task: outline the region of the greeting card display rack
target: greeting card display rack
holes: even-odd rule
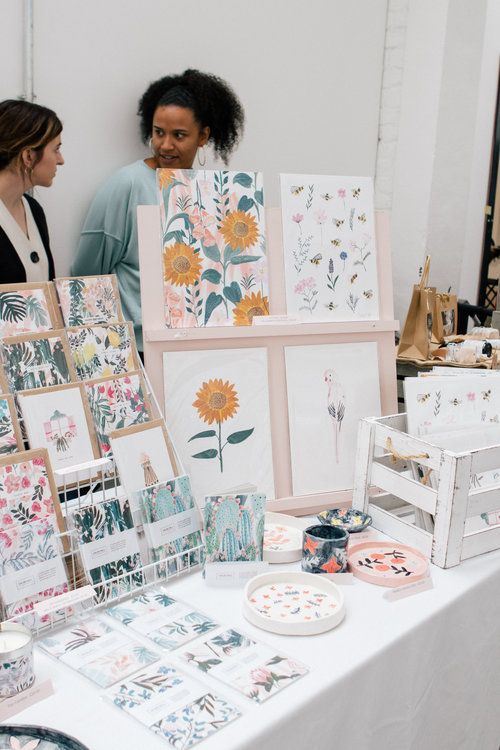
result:
[[[464,560],[500,548],[500,526],[485,527],[477,531],[465,532],[466,519],[500,509],[500,485],[473,490],[472,475],[496,469],[500,466],[500,445],[458,453],[438,448],[422,439],[407,434],[406,413],[380,418],[369,418],[361,420],[359,428],[355,480],[353,494],[353,507],[372,515],[373,527],[402,543],[410,544],[423,552],[436,565],[443,568],[455,566]],[[401,510],[422,511],[434,517],[433,532],[414,525],[401,514]],[[429,469],[434,472],[436,482],[424,484],[414,479],[408,469],[408,461],[418,462],[428,475]],[[377,487],[380,494],[370,498],[371,487]]]
[[[280,209],[266,209],[266,239],[268,258],[270,315],[283,316],[283,321],[245,327],[234,326],[172,329],[166,328],[163,316],[164,304],[161,231],[159,206],[139,206],[138,211],[140,273],[145,362],[151,384],[160,405],[164,406],[163,367],[163,353],[177,351],[264,347],[267,351],[271,433],[275,490],[276,499],[268,502],[268,510],[286,512],[296,515],[306,515],[329,507],[350,504],[352,493],[351,489],[298,496],[293,496],[284,347],[363,342],[375,342],[378,348],[381,409],[383,414],[393,413],[397,408],[394,332],[398,327],[393,310],[389,214],[376,211],[377,261],[379,295],[379,319],[367,321],[298,323],[286,321],[285,284]]]

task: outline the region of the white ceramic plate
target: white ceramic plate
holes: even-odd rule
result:
[[[279,513],[271,512],[266,512],[265,517],[264,544],[264,550],[263,559],[271,564],[276,563],[284,563],[293,562],[301,559],[302,553],[302,533],[304,529],[311,525],[311,521]]]
[[[311,635],[325,632],[337,626],[343,619],[345,615],[344,595],[340,588],[324,576],[301,572],[290,572],[283,571],[259,575],[247,582],[244,593],[243,613],[247,620],[257,627],[272,632],[285,635]]]

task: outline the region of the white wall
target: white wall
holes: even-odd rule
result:
[[[150,80],[192,66],[220,75],[233,85],[247,110],[246,131],[243,142],[231,161],[230,168],[264,170],[268,205],[278,205],[278,175],[279,171],[374,175],[387,0],[252,0],[219,0],[211,4],[198,0],[181,4],[167,0],[35,0],[35,90],[38,102],[54,108],[64,121],[63,150],[66,162],[50,191],[39,190],[37,196],[46,208],[58,274],[67,272],[88,204],[101,181],[118,167],[147,154],[138,137],[137,100]],[[0,61],[9,61],[14,75],[0,84],[0,97],[19,95],[22,52],[20,41],[22,6],[21,0],[2,0],[2,40]]]

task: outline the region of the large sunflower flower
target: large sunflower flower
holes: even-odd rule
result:
[[[197,398],[192,404],[198,411],[200,418],[211,425],[214,421],[219,424],[229,418],[233,417],[239,407],[238,397],[233,385],[227,381],[224,383],[222,379],[213,379],[203,383],[201,388],[196,393]]]
[[[187,286],[193,283],[199,279],[201,272],[202,263],[197,253],[190,247],[183,243],[176,243],[165,248],[163,256],[164,270],[164,279],[171,282],[175,285],[182,286]]]
[[[254,245],[257,241],[259,235],[259,231],[255,220],[250,214],[237,210],[227,214],[224,219],[220,230],[226,242],[234,250],[244,250]]]
[[[161,190],[165,188],[174,181],[175,174],[173,170],[169,169],[158,169],[158,183]]]
[[[254,316],[263,316],[269,314],[268,298],[262,296],[261,291],[244,296],[237,305],[233,308],[234,325],[240,326],[247,325],[252,325]]]

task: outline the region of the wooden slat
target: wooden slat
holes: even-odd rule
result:
[[[500,446],[494,446],[492,447],[479,449],[471,451],[472,459],[471,472],[474,474],[479,474],[483,472],[500,468]]]
[[[471,517],[492,511],[500,509],[500,485],[491,488],[474,490],[469,495],[467,510],[467,517]]]
[[[436,505],[437,491],[422,484],[407,476],[400,474],[389,468],[378,463],[372,464],[372,476],[371,480],[374,485],[430,513],[435,513]]]
[[[468,559],[477,555],[492,551],[500,548],[500,526],[488,528],[464,536],[462,547],[461,560]]]
[[[457,457],[444,450],[439,476],[435,520],[434,540],[432,558],[433,562],[440,567],[447,568],[460,563],[465,521],[467,510],[470,481],[471,454]]]
[[[372,420],[367,419],[363,419],[359,421],[355,466],[355,470],[352,500],[352,507],[365,513],[369,502],[369,488],[372,483],[371,478],[371,472],[373,456],[375,426]]]
[[[413,456],[423,454],[427,454],[428,458],[423,457],[414,460],[427,467],[435,469],[439,469],[442,454],[441,450],[427,443],[423,440],[383,425],[377,423],[375,431],[375,444],[382,447],[387,451],[387,441],[389,438],[392,443],[392,449],[402,456]]]
[[[401,543],[408,544],[418,549],[429,558],[431,557],[432,547],[432,535],[428,532],[414,526],[370,503],[368,511],[372,517],[374,528],[391,537]]]
[[[398,430],[402,432],[406,432],[407,428],[407,420],[406,413],[397,414],[376,418],[375,417],[372,421],[378,424],[382,425]]]

